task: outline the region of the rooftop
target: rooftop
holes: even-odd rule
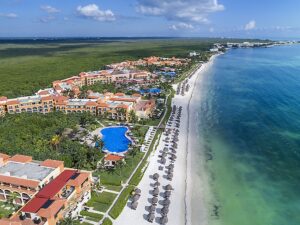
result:
[[[5,166],[0,167],[0,174],[6,176],[10,176],[24,179],[37,180],[41,181],[51,173],[54,169],[46,167],[40,166],[39,164],[35,163],[27,163],[13,162],[11,161],[4,165]]]

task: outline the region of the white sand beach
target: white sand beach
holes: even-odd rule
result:
[[[184,96],[180,95],[175,96],[172,103],[177,106],[177,110],[175,114],[173,122],[167,123],[172,126],[166,126],[172,129],[172,133],[168,137],[164,131],[161,137],[158,146],[149,158],[149,164],[141,181],[138,186],[141,190],[141,196],[138,202],[138,206],[136,210],[131,209],[129,203],[124,209],[120,216],[112,223],[116,225],[129,225],[136,224],[141,225],[151,224],[147,220],[148,208],[151,204],[153,185],[155,182],[151,176],[155,173],[159,174],[158,182],[160,182],[158,199],[158,203],[156,207],[154,224],[160,224],[162,202],[164,199],[165,186],[169,184],[173,186],[169,200],[171,202],[167,216],[168,220],[167,224],[176,225],[192,224],[191,205],[191,200],[192,182],[194,182],[191,167],[191,152],[194,142],[190,141],[189,132],[195,126],[191,126],[193,123],[193,116],[196,109],[190,103],[193,97],[193,93],[196,93],[195,88],[197,83],[201,82],[201,78],[216,56],[213,56],[209,62],[201,66],[188,81],[190,87]],[[166,179],[166,168],[171,162],[169,156],[166,157],[166,162],[164,165],[160,163],[160,156],[165,147],[171,147],[172,143],[166,143],[166,137],[173,138],[176,128],[176,118],[178,114],[178,108],[182,105],[182,114],[180,121],[179,133],[176,152],[176,159],[174,163],[174,176],[172,181]],[[203,200],[199,199],[199,207],[196,207],[204,218],[196,224],[203,225],[207,225],[207,210]],[[158,170],[159,166],[164,166],[163,170]],[[199,178],[196,182],[203,182]],[[173,85],[176,91],[177,86]],[[202,196],[205,194],[203,191]]]

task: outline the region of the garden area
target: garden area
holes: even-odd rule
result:
[[[113,193],[107,192],[103,191],[105,192],[100,193],[96,192],[92,192],[92,196],[90,200],[88,201],[86,205],[89,207],[93,207],[94,210],[105,213],[108,209],[116,197],[117,195]]]

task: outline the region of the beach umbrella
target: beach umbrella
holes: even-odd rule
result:
[[[169,179],[172,179],[173,178],[173,174],[171,173],[167,175],[168,180]]]
[[[173,168],[174,168],[174,164],[169,164],[167,167],[168,169]]]
[[[133,201],[135,201],[139,200],[140,196],[140,195],[135,194],[133,197]]]
[[[141,190],[138,188],[135,189],[135,194],[140,195],[141,194]]]
[[[166,163],[166,159],[165,158],[161,158],[161,163],[164,164]]]
[[[170,200],[168,199],[167,199],[163,201],[163,205],[169,205],[170,204]]]
[[[166,191],[165,194],[166,197],[170,197],[171,193],[172,192]]]
[[[165,189],[169,191],[172,190],[173,190],[173,189],[172,185],[169,184],[165,186]]]
[[[149,205],[149,212],[151,212],[155,211],[156,208],[155,205],[151,205],[150,207]]]
[[[136,210],[137,206],[138,206],[138,202],[134,201],[133,203],[132,201],[131,208],[135,210]]]
[[[166,224],[168,221],[168,217],[167,216],[163,216],[161,219],[161,224]]]
[[[153,179],[156,180],[159,178],[159,174],[158,173],[154,173],[156,174],[153,174]]]
[[[162,214],[166,214],[164,215],[168,214],[169,210],[168,208],[164,207],[161,209]]]
[[[155,204],[158,202],[158,198],[157,197],[153,197],[152,199],[152,203]]]
[[[148,221],[152,223],[154,221],[155,217],[154,213],[149,213],[148,217]]]
[[[156,182],[155,181],[154,186],[160,186],[160,182]]]
[[[158,195],[159,194],[159,190],[158,189],[154,189],[152,193],[154,194],[152,195]]]

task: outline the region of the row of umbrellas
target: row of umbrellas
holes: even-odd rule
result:
[[[141,195],[141,190],[137,188],[136,190],[135,188],[134,194],[132,198],[131,207],[132,209],[136,210],[138,205],[138,201]]]

